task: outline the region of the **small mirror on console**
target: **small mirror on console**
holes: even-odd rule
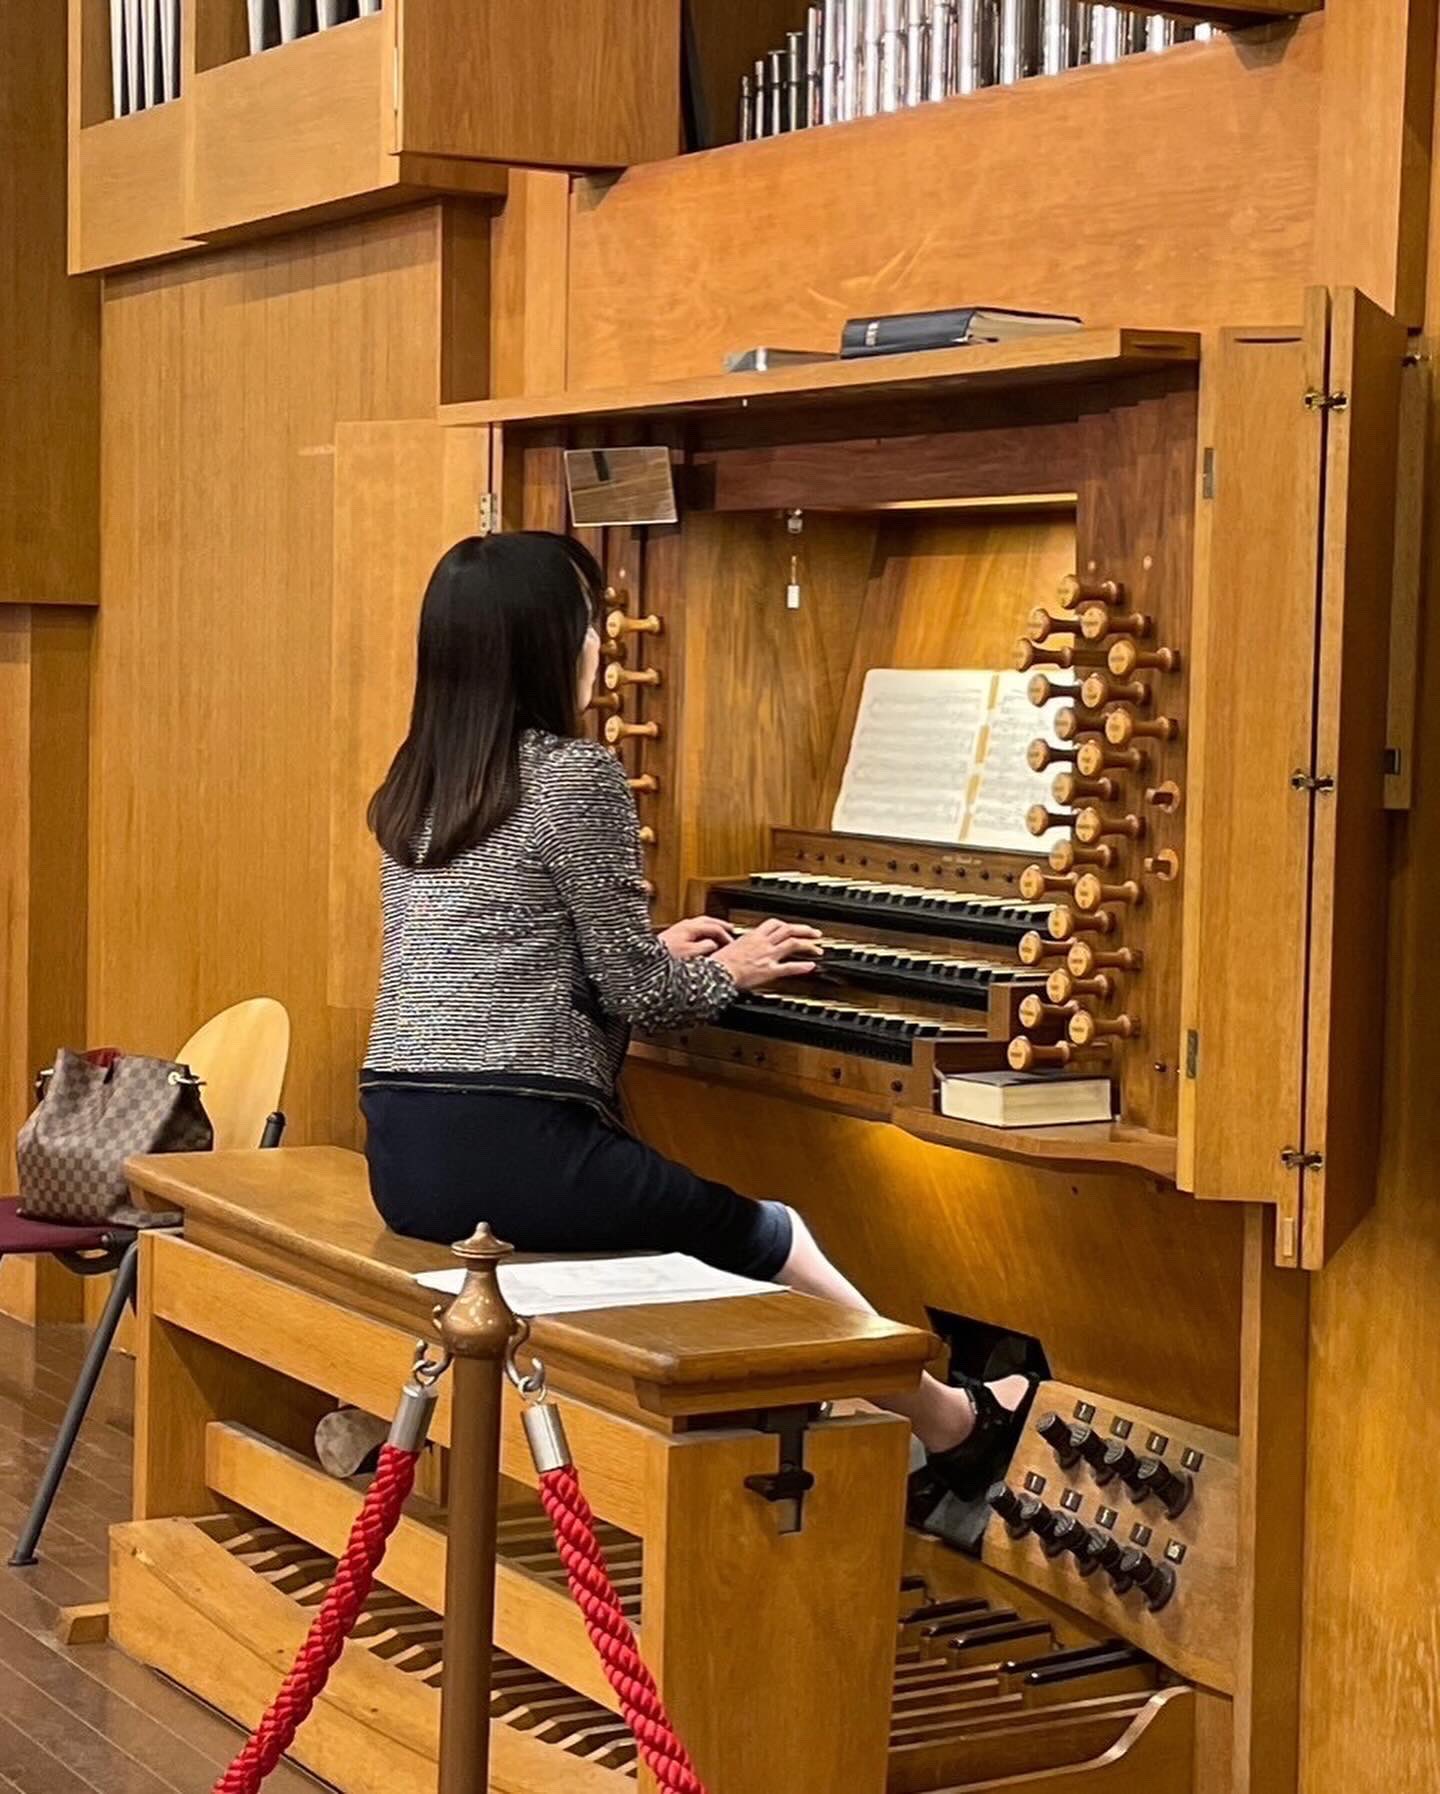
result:
[[[678,517],[668,448],[640,446],[565,450],[565,466],[572,521],[577,528],[677,522]]]

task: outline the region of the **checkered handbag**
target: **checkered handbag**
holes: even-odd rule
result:
[[[61,1048],[41,1100],[20,1131],[16,1147],[22,1214],[29,1218],[72,1224],[142,1225],[155,1218],[131,1207],[123,1165],[133,1155],[210,1149],[214,1134],[201,1102],[199,1085],[185,1066],[155,1058],[122,1054],[110,1065],[94,1063],[83,1054]]]

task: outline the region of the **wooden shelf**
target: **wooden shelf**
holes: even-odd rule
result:
[[[1003,390],[1119,377],[1199,361],[1200,341],[1198,334],[1107,326],[1039,336],[1011,343],[919,352],[865,360],[825,362],[755,374],[725,374],[608,389],[470,402],[440,407],[441,422],[457,425],[578,422],[662,412],[672,415],[759,406],[771,401],[815,403],[903,397],[923,387],[925,393]]]
[[[1133,1170],[1172,1184],[1176,1178],[1177,1143],[1174,1138],[1112,1123],[1079,1124],[1026,1129],[1005,1129],[951,1119],[916,1108],[896,1108],[889,1118],[905,1131],[933,1143],[1058,1170],[1087,1171]]]

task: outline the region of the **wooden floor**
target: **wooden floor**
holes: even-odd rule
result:
[[[131,1360],[112,1357],[42,1542],[40,1566],[27,1571],[0,1567],[0,1794],[207,1794],[241,1742],[237,1729],[107,1644],[62,1649],[52,1636],[57,1606],[104,1600],[106,1589],[106,1527],[128,1516]],[[75,1376],[84,1343],[78,1328],[27,1329],[0,1316],[0,1560],[7,1556]],[[266,1784],[266,1794],[315,1794],[318,1782],[283,1763]]]

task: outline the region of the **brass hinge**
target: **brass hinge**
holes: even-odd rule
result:
[[[478,505],[478,533],[483,536],[495,532],[499,526],[499,510],[498,495],[491,490],[480,494]]]
[[[1324,1165],[1323,1155],[1294,1148],[1286,1148],[1280,1152],[1280,1163],[1288,1170],[1307,1170],[1318,1171],[1323,1169]]]
[[[1290,783],[1293,790],[1321,794],[1331,794],[1335,788],[1335,778],[1329,775],[1313,775],[1298,768],[1291,776]]]
[[[1350,401],[1348,393],[1341,391],[1326,393],[1313,388],[1306,391],[1303,397],[1303,403],[1306,409],[1313,411],[1323,411],[1327,410],[1344,411],[1348,409]]]

